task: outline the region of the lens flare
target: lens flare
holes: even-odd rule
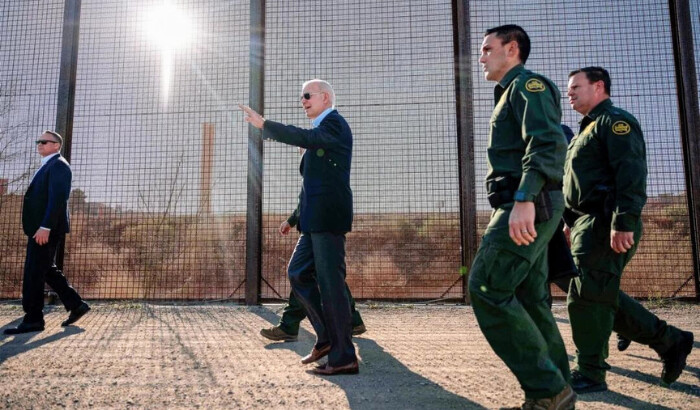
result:
[[[146,14],[145,23],[145,30],[148,37],[154,44],[162,50],[172,52],[183,49],[194,40],[195,31],[192,23],[186,14],[168,2],[165,2],[154,7]]]
[[[164,106],[167,106],[169,95],[170,86],[172,81],[173,62],[176,52],[184,49],[194,41],[195,35],[194,27],[187,15],[166,1],[156,6],[155,6],[146,13],[144,21],[144,28],[147,38],[161,51],[161,100]]]

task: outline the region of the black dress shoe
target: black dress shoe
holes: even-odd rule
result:
[[[31,332],[44,331],[44,324],[43,320],[38,322],[22,322],[15,328],[9,328],[4,330],[3,333],[7,335],[12,335],[26,333]]]
[[[74,323],[87,313],[90,309],[89,305],[84,302],[76,308],[70,311],[69,317],[63,322],[62,322],[61,326],[64,327],[68,326]]]
[[[577,371],[573,371],[572,374],[572,381],[571,385],[574,390],[577,394],[583,394],[588,393],[599,392],[608,390],[607,383],[603,381],[604,382],[597,382],[590,378],[584,375]]]
[[[617,336],[617,350],[621,352],[626,350],[630,345],[632,341],[624,336],[618,333]]]

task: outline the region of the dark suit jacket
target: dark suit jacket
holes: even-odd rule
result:
[[[51,229],[51,235],[68,233],[70,229],[70,223],[67,205],[71,187],[72,172],[67,161],[60,154],[51,158],[38,172],[34,177],[25,194],[23,203],[22,222],[24,231],[27,236],[32,237],[41,226]]]
[[[304,129],[271,121],[265,121],[263,129],[263,138],[274,140],[306,149],[300,164],[300,172],[303,178],[302,190],[299,197],[298,229],[302,232],[350,232],[353,214],[352,192],[350,186],[350,175],[352,151],[352,135],[349,125],[337,111],[334,110],[328,114],[316,129]]]

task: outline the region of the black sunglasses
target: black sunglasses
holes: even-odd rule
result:
[[[312,95],[322,94],[323,92],[308,93],[307,91],[307,93],[303,93],[300,98],[302,100],[308,100],[310,99]]]
[[[38,145],[46,145],[48,143],[58,143],[57,141],[45,140],[37,140],[36,143]]]

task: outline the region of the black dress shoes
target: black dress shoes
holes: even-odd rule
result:
[[[69,317],[63,322],[62,322],[61,326],[65,327],[70,325],[76,322],[90,310],[89,304],[83,302],[78,307],[70,311]]]
[[[7,335],[12,335],[33,332],[43,331],[45,326],[43,320],[38,322],[22,322],[15,328],[9,328],[4,330],[3,333]]]

